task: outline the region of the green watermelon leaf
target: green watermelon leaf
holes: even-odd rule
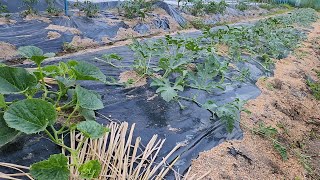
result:
[[[5,99],[4,95],[0,94],[0,108],[4,108],[7,107],[5,100]]]
[[[108,132],[108,128],[105,127],[95,121],[84,121],[77,124],[77,128],[80,132],[84,134],[85,137],[93,139],[97,139],[101,137],[107,132]]]
[[[23,46],[18,49],[19,54],[25,58],[30,59],[34,56],[43,56],[43,51],[39,48],[35,46]]]
[[[92,121],[96,120],[95,112],[93,110],[85,109],[80,107],[79,109],[79,113],[87,120],[92,120]]]
[[[31,74],[24,69],[23,68],[5,67],[0,67],[0,93],[3,94],[16,94],[21,93],[27,90],[36,86],[37,85],[37,81],[36,77]]]
[[[92,110],[96,110],[104,108],[103,103],[102,103],[100,95],[96,93],[93,91],[88,90],[78,85],[77,85],[75,89],[77,97],[77,102],[81,108]]]
[[[106,83],[106,77],[101,71],[99,68],[89,63],[81,61],[80,61],[76,63],[78,64],[74,64],[74,65],[72,68],[73,71],[76,76],[76,80],[95,80],[100,81]]]
[[[183,87],[181,85],[175,84],[172,87],[169,80],[167,79],[159,80],[161,79],[154,79],[154,81],[149,85],[152,86],[156,86],[159,88],[156,91],[156,93],[160,93],[161,97],[167,102],[171,101],[173,99],[178,96],[177,90],[178,91],[183,91]]]
[[[78,170],[79,170],[80,174],[81,177],[85,179],[90,179],[97,178],[99,175],[101,171],[101,165],[98,160],[93,160],[89,161],[81,165]]]
[[[46,101],[39,99],[26,99],[21,101],[16,102],[10,105],[6,112],[4,114],[4,118],[9,127],[16,129],[27,134],[31,134],[40,132],[46,129],[47,125],[53,125],[55,122],[57,117],[56,112],[54,106],[50,103]]]
[[[7,125],[3,117],[3,113],[0,113],[0,147],[11,141],[17,137],[20,133],[20,132],[7,126]]]
[[[32,166],[31,164],[30,172],[32,176],[33,177],[38,180],[68,180],[69,178],[70,172],[68,168],[68,159],[65,155],[61,154],[55,154],[50,156],[48,160],[41,161],[33,164]]]
[[[44,54],[42,50],[39,48],[35,46],[23,46],[18,49],[19,54],[25,58],[32,60],[34,62],[39,66],[44,60],[50,57],[54,57],[55,55],[55,53],[48,53]]]

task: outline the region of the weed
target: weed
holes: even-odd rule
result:
[[[271,83],[267,83],[266,86],[268,90],[273,91],[275,89],[273,84]]]
[[[279,122],[279,124],[278,122],[276,126],[280,128],[284,131],[285,134],[289,135],[289,131],[287,127],[281,122]]]
[[[300,151],[295,151],[295,154],[298,158],[300,163],[309,174],[312,174],[313,172],[313,170],[310,164],[311,157],[301,153]]]
[[[285,4],[281,4],[278,6],[285,8],[289,10],[293,10],[294,8],[294,7],[287,3],[283,3]]]
[[[287,160],[288,158],[287,148],[279,142],[277,138],[278,134],[278,131],[274,128],[271,126],[267,126],[262,122],[260,122],[257,128],[253,128],[252,131],[257,134],[268,139],[272,142],[274,148],[279,154],[282,158],[283,160]]]
[[[268,137],[275,138],[278,133],[278,131],[274,128],[270,126],[266,126],[263,122],[259,122],[258,127],[259,128],[255,128],[254,131],[258,133],[260,135],[262,135]]]
[[[316,82],[313,82],[309,80],[307,80],[307,84],[311,91],[314,97],[318,100],[320,100],[320,83]]]
[[[283,160],[287,160],[288,158],[287,148],[280,143],[276,140],[273,140],[273,145],[274,149],[278,152]]]

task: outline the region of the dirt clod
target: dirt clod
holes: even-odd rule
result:
[[[119,83],[126,83],[128,84],[127,87],[136,87],[143,86],[147,83],[147,79],[146,76],[142,76],[137,73],[134,71],[124,71],[126,72],[122,72],[119,77]]]
[[[61,36],[61,34],[57,32],[53,31],[49,31],[47,37],[47,38],[51,40],[60,38]]]
[[[0,42],[0,60],[9,60],[18,55],[17,51],[14,45],[8,44],[10,43]]]

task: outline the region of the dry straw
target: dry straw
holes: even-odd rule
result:
[[[106,127],[110,128],[110,132],[106,133],[103,137],[95,140],[87,139],[82,145],[79,143],[84,137],[82,134],[72,131],[70,135],[71,145],[72,149],[80,149],[80,153],[78,155],[78,162],[83,163],[90,160],[98,160],[102,166],[102,171],[98,179],[136,180],[137,179],[143,180],[154,179],[163,179],[170,171],[174,171],[172,167],[178,159],[178,157],[168,164],[167,162],[169,158],[175,151],[181,147],[181,145],[176,145],[161,161],[156,161],[157,156],[165,141],[166,140],[158,139],[158,135],[154,135],[148,143],[144,146],[142,145],[140,137],[134,138],[133,135],[135,124],[134,124],[129,128],[128,123],[124,122],[120,124],[118,123],[112,122]],[[0,163],[0,167],[12,168],[18,172],[14,174],[8,174],[0,173],[0,178],[9,179],[19,179],[22,175],[25,178],[34,179],[26,172],[30,169],[28,167],[5,163]],[[71,165],[70,170],[71,173],[70,180],[76,180],[80,179],[78,170]],[[175,172],[176,179],[182,179],[179,173]],[[75,159],[69,158],[69,164],[74,164]],[[61,152],[65,153],[64,148]],[[182,178],[186,180],[190,178]]]

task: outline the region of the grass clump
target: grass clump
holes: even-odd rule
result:
[[[316,82],[308,79],[307,81],[307,85],[310,89],[313,96],[318,100],[320,100],[320,82]],[[318,78],[320,78],[320,71],[316,71]]]

